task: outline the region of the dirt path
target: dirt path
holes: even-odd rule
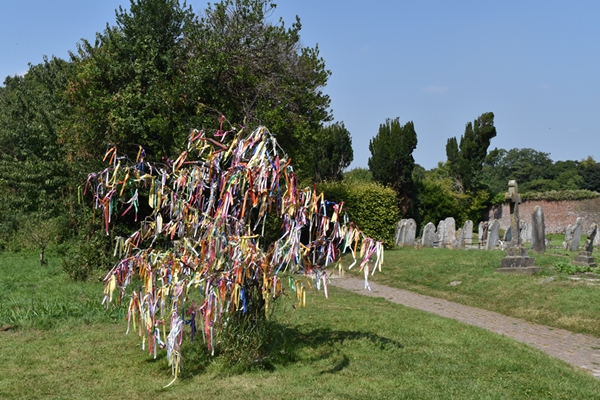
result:
[[[595,377],[600,379],[600,339],[587,335],[574,333],[561,329],[540,325],[504,315],[494,312],[463,305],[445,300],[385,286],[370,281],[371,292],[364,289],[364,280],[348,276],[341,277],[336,276],[331,279],[332,285],[364,295],[374,297],[382,297],[394,303],[444,316],[497,333],[501,334],[541,350],[552,356],[565,361],[589,372]]]

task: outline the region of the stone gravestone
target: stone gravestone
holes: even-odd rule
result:
[[[519,225],[521,240],[522,243],[528,242],[527,234],[528,224],[523,220],[521,220]]]
[[[447,247],[452,247],[454,242],[456,233],[455,230],[456,230],[455,225],[455,221],[453,217],[449,217],[444,220],[445,229],[445,235],[444,246]]]
[[[497,246],[499,239],[499,230],[500,226],[499,222],[495,219],[490,223],[489,223],[485,249],[489,250],[493,249]]]
[[[488,236],[489,223],[486,221],[482,221],[479,223],[478,230],[478,247],[481,248],[486,248],[486,244]]]
[[[412,219],[407,219],[406,222],[403,236],[401,246],[404,247],[410,246],[410,247],[414,246],[415,242],[416,232],[416,222]]]
[[[438,246],[440,247],[444,247],[445,235],[445,221],[441,220],[440,220],[437,227],[437,236]]]
[[[461,228],[458,229],[455,234],[455,238],[452,244],[452,248],[455,249],[464,249],[465,247],[465,239],[464,234],[465,236],[465,231]]]
[[[575,258],[571,263],[576,265],[583,266],[587,266],[593,268],[597,266],[592,255],[595,237],[597,236],[597,230],[598,228],[596,224],[592,224],[588,230],[587,235],[587,239],[585,244],[581,252]]]
[[[575,230],[575,225],[573,225],[569,224],[566,229],[565,234],[565,238],[563,244],[564,248],[568,250],[570,245],[573,234],[574,228]]]
[[[463,230],[464,244],[466,245],[470,245],[472,244],[473,232],[473,221],[469,220],[466,220],[464,224],[462,230]]]
[[[506,230],[503,239],[505,242],[509,242],[512,241],[512,226],[509,226]]]
[[[406,227],[406,219],[402,219],[402,220],[398,222],[396,226],[395,237],[395,245],[398,246],[402,246],[403,241],[404,239],[404,235]]]
[[[569,250],[572,251],[577,251],[579,248],[580,241],[583,229],[582,226],[582,218],[577,218],[577,221],[575,226],[573,230],[573,232],[570,243],[569,244]]]
[[[545,230],[545,226],[544,215],[542,210],[539,205],[534,208],[532,215],[531,232],[532,230],[531,247],[535,253],[542,253],[546,251]]]
[[[422,246],[424,247],[428,247],[432,248],[434,245],[435,240],[436,242],[436,229],[434,224],[430,222],[424,227],[422,239]]]
[[[516,180],[512,180],[508,182],[509,190],[505,197],[510,203],[511,229],[513,233],[512,239],[508,244],[506,250],[506,257],[501,259],[500,266],[495,272],[502,273],[518,273],[531,274],[540,270],[540,268],[534,266],[534,259],[528,256],[527,251],[522,245],[521,238],[519,232],[519,204],[521,200],[518,190],[518,186]]]
[[[532,239],[532,224],[528,224],[527,226],[526,235],[526,241],[529,243],[531,243]]]

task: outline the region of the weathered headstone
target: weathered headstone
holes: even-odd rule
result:
[[[512,238],[506,249],[506,257],[501,259],[500,266],[495,272],[502,273],[517,273],[530,274],[541,269],[534,266],[534,259],[528,256],[527,251],[522,245],[521,238],[519,232],[519,204],[521,200],[518,190],[518,186],[516,180],[512,180],[508,182],[509,190],[505,197],[510,203],[511,229],[513,233]]]
[[[479,224],[478,229],[478,238],[479,248],[484,248],[485,250],[488,237],[489,222],[485,221],[481,221]]]
[[[519,231],[521,239],[521,242],[524,243],[528,242],[527,237],[527,230],[528,224],[523,220],[521,220],[519,226],[520,231]]]
[[[438,246],[440,247],[444,247],[445,233],[446,228],[445,226],[445,222],[444,220],[440,220],[437,227],[437,236]]]
[[[485,249],[489,250],[493,250],[492,249],[496,248],[497,245],[499,240],[499,232],[500,226],[499,222],[495,219],[493,221],[489,223],[488,230],[487,240]]]
[[[513,238],[512,231],[512,226],[509,226],[505,231],[505,233],[503,239],[505,242],[509,242],[512,241],[512,236]]]
[[[402,247],[407,247],[407,246],[411,247],[415,245],[416,229],[416,223],[413,219],[409,219],[406,221],[405,228],[403,238],[402,237],[403,240],[401,244]]]
[[[569,249],[572,237],[573,237],[573,232],[575,228],[575,225],[573,225],[569,224],[566,229],[565,232],[565,236],[563,244],[563,246],[565,249]]]
[[[597,224],[592,224],[588,230],[587,235],[587,239],[585,244],[582,250],[575,258],[571,263],[575,265],[583,266],[587,266],[593,268],[597,266],[592,255],[593,248],[594,244],[594,240],[597,235],[598,228]]]
[[[473,232],[473,221],[469,220],[466,220],[464,224],[462,230],[463,230],[464,244],[466,245],[470,245],[472,244]]]
[[[481,247],[481,245],[484,239],[483,236],[483,227],[484,221],[480,221],[480,222],[478,225],[478,239],[479,247]]]
[[[573,230],[573,234],[571,240],[569,244],[569,250],[572,251],[578,251],[580,242],[583,231],[582,222],[583,224],[582,218],[577,218],[577,221],[575,226]]]
[[[532,215],[532,224],[531,222],[532,232],[531,247],[535,253],[542,253],[546,251],[545,230],[545,224],[544,215],[542,210],[539,205],[534,208]]]
[[[583,251],[590,253],[592,253],[594,245],[595,237],[598,236],[598,228],[597,224],[591,224],[590,228],[588,229],[586,241],[582,250]]]
[[[449,217],[444,220],[445,227],[445,234],[444,243],[445,247],[452,247],[454,242],[456,233],[455,230],[456,230],[455,225],[455,221],[453,217]]]
[[[403,219],[402,220],[398,222],[396,226],[395,237],[395,245],[398,246],[402,246],[402,244],[404,240],[404,237],[406,226],[407,219]]]
[[[430,222],[424,227],[422,238],[422,243],[423,247],[433,247],[436,240],[436,229],[434,224]]]
[[[457,232],[456,230],[455,237],[455,238],[452,244],[452,248],[455,249],[464,249],[465,247],[465,240],[464,236],[465,232],[462,228],[459,228]]]

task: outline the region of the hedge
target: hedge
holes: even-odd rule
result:
[[[398,209],[396,193],[393,189],[384,187],[374,182],[327,182],[319,184],[317,188],[319,192],[323,192],[326,200],[338,203],[342,201],[346,204],[344,208],[348,214],[350,221],[352,221],[368,236],[383,242],[386,249],[394,248],[395,227],[400,218],[400,213]]]
[[[588,190],[582,190],[568,190],[540,192],[526,192],[521,194],[522,201],[540,200],[551,201],[572,201],[596,198],[600,196],[600,193]],[[494,206],[506,203],[504,193],[499,193],[494,198],[492,202]]]

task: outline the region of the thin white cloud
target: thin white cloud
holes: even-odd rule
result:
[[[444,86],[433,85],[426,87],[423,89],[425,93],[445,93],[448,89],[448,87]]]

